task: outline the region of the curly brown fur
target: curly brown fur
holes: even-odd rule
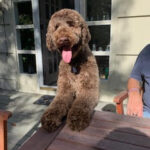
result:
[[[57,12],[52,16],[48,26],[48,31],[46,36],[47,42],[47,46],[49,50],[58,50],[61,54],[65,46],[66,47],[72,50],[72,57],[70,63],[66,63],[62,59],[59,66],[58,87],[57,94],[53,101],[43,115],[41,120],[43,128],[47,129],[48,131],[52,131],[56,130],[58,126],[62,123],[62,119],[67,115],[67,123],[70,128],[74,130],[78,130],[78,131],[82,130],[88,126],[90,122],[91,116],[99,98],[99,76],[98,69],[95,58],[91,52],[89,48],[88,43],[90,39],[90,34],[87,26],[84,20],[79,13],[73,10],[68,9],[64,9]]]

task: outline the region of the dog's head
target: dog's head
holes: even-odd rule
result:
[[[74,10],[68,9],[63,9],[53,14],[49,23],[47,32],[46,36],[46,40],[47,46],[49,50],[59,50],[59,51],[62,55],[63,60],[67,63],[70,63],[72,58],[76,57],[80,50],[82,45],[88,44],[91,38],[88,28],[88,27],[84,20],[79,13]]]

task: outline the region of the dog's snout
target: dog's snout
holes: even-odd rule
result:
[[[66,37],[61,37],[59,40],[60,43],[68,43],[69,41],[70,40]]]

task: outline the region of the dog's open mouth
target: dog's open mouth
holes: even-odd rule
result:
[[[72,58],[72,48],[67,47],[63,47],[62,50],[62,57],[65,63],[70,63]]]
[[[70,63],[72,58],[73,53],[72,55],[73,51],[75,51],[76,50],[79,44],[74,45],[71,49],[69,46],[63,46],[60,48],[59,49],[62,54],[62,59],[63,59],[65,63]]]

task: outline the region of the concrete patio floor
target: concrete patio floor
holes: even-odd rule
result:
[[[0,109],[8,110],[12,112],[14,114],[13,115],[8,121],[8,150],[18,150],[18,149],[37,129],[40,125],[40,118],[47,106],[46,105],[42,105],[34,104],[34,102],[38,100],[43,95],[37,94],[25,93],[13,91],[9,91],[3,90],[0,89]],[[103,102],[100,101],[96,108],[94,109],[98,110],[115,112],[115,106],[113,103]]]

